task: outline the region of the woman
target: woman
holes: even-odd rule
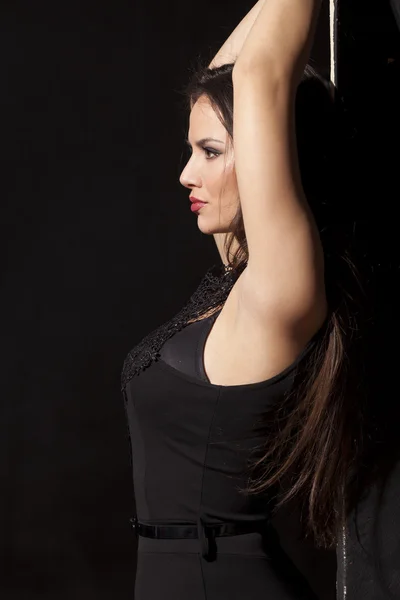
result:
[[[308,136],[321,130],[321,118],[330,105],[331,96],[307,63],[319,9],[319,0],[260,0],[234,31],[208,67],[194,75],[187,90],[191,107],[188,143],[194,151],[179,180],[189,191],[198,227],[204,234],[213,234],[223,263],[210,268],[187,304],[174,318],[147,336],[127,356],[121,376],[130,433],[137,514],[132,521],[139,538],[135,600],[181,599],[240,600],[316,598],[311,585],[285,554],[272,523],[278,508],[296,498],[305,528],[317,545],[334,549],[343,526],[345,483],[358,455],[351,440],[358,439],[354,404],[346,400],[351,380],[346,373],[346,353],[350,352],[351,324],[346,293],[331,273],[325,273],[324,251],[316,221],[317,209],[312,211],[307,200],[316,194],[319,166],[311,177],[306,149]],[[318,147],[321,170],[326,166],[323,149]],[[310,111],[306,100],[316,99]]]

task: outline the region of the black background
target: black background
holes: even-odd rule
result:
[[[212,56],[254,2],[228,3],[206,0],[202,3],[174,2],[84,2],[2,2],[0,9],[1,93],[1,170],[2,180],[0,253],[2,334],[1,338],[0,493],[1,598],[5,600],[133,598],[136,542],[127,522],[134,509],[127,435],[119,378],[125,354],[143,335],[177,312],[210,264],[219,259],[213,238],[202,235],[189,208],[188,191],[179,184],[187,122],[179,92],[197,55]],[[396,123],[394,107],[378,117],[375,101],[387,76],[388,57],[395,55],[398,42],[395,24],[387,5],[379,0],[374,3],[347,2],[341,13],[339,68],[341,89],[355,123],[357,157],[354,166],[360,175],[356,233],[382,288],[380,319],[396,319],[398,258],[396,254],[397,222],[388,216],[399,193],[393,186],[394,155],[386,152],[365,187],[365,159],[375,164],[370,128],[387,147]],[[313,55],[322,70],[328,72],[329,50],[327,5],[325,1]]]

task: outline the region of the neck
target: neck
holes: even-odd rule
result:
[[[221,259],[224,265],[228,265],[228,259],[226,255],[224,247],[227,233],[217,233],[213,234],[214,239]],[[238,245],[236,240],[234,240],[231,247],[231,253],[230,251],[231,257],[237,249]]]

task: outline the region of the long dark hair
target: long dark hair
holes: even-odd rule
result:
[[[343,118],[335,87],[308,64],[296,94],[296,140],[303,188],[319,228],[325,259],[325,283],[330,313],[324,333],[304,362],[300,363],[292,390],[279,406],[266,413],[263,425],[265,444],[253,458],[248,486],[244,493],[255,494],[271,489],[279,491],[276,508],[295,497],[302,501],[305,532],[313,534],[316,544],[331,548],[337,541],[338,532],[353,501],[352,481],[358,480],[365,443],[363,405],[361,336],[363,319],[368,318],[369,312],[362,271],[356,266],[350,237],[339,208],[348,200],[343,182],[346,163],[343,159]],[[201,96],[207,97],[233,143],[233,100],[232,63],[211,69],[199,63],[194,69],[184,89],[185,106],[190,109]],[[242,271],[248,261],[248,250],[240,202],[225,241],[226,255],[232,268]],[[236,250],[230,258],[233,241],[238,242]]]

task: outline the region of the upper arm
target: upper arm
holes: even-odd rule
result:
[[[310,311],[318,299],[324,297],[323,253],[317,227],[302,188],[298,163],[294,118],[294,93],[287,87],[291,84],[268,77],[267,67],[259,65],[244,72],[238,71],[234,72],[234,146],[236,174],[249,254],[247,279],[256,295],[254,299],[258,306],[274,307],[290,318],[301,318]]]

